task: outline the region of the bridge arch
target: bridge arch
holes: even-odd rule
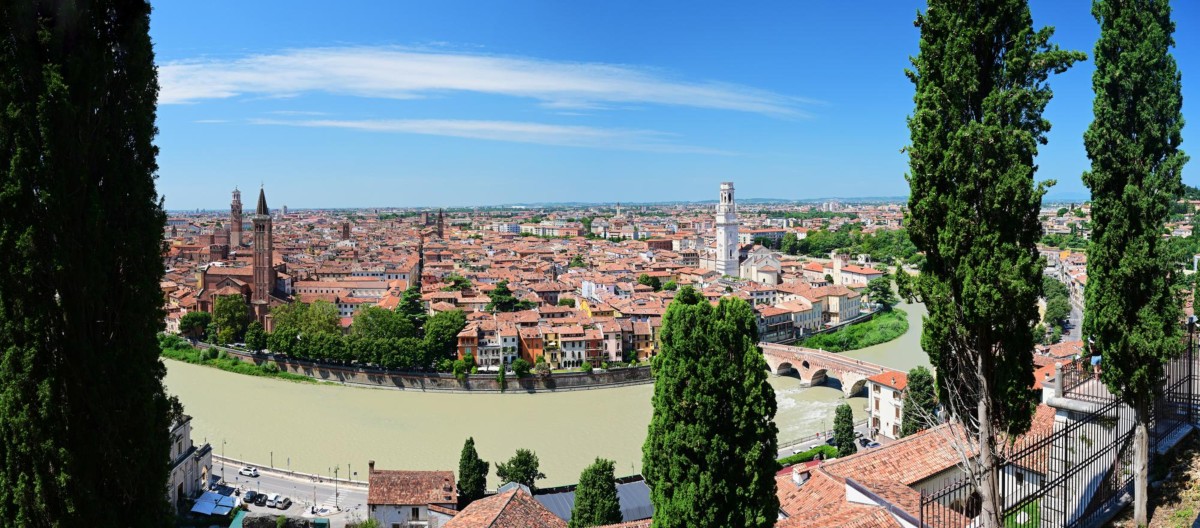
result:
[[[780,375],[786,375],[796,371],[796,370],[790,362],[781,362],[775,370],[775,374]]]

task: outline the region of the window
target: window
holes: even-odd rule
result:
[[[1025,478],[1025,476],[1023,472],[1018,469],[1015,473],[1015,478],[1017,486],[1023,486]]]
[[[900,408],[896,407],[897,408],[894,408],[896,418],[900,418]]]
[[[420,509],[417,507],[412,507],[411,510],[411,519],[414,520],[421,520],[420,517]]]

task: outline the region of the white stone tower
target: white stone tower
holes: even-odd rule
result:
[[[734,186],[732,182],[721,182],[720,187],[720,199],[716,209],[716,270],[724,275],[739,277],[738,238],[739,221],[737,215],[734,194]]]

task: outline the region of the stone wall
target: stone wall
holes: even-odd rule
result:
[[[263,354],[254,354],[244,351],[222,347],[214,347],[246,362],[262,365],[273,360],[281,371],[307,376],[319,380],[359,386],[403,390],[436,391],[500,392],[500,386],[495,373],[469,375],[462,383],[450,373],[404,373],[369,367],[337,366]],[[653,379],[648,365],[602,371],[598,369],[592,373],[559,373],[544,377],[533,375],[522,380],[508,374],[506,392],[527,392],[581,390],[652,383]]]

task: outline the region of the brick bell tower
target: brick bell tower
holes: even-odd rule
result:
[[[230,236],[229,245],[232,248],[242,245],[243,205],[241,201],[241,196],[240,191],[236,187],[232,194],[230,224]]]
[[[260,193],[255,214],[252,215],[253,235],[253,276],[254,286],[251,303],[255,319],[265,325],[265,318],[269,311],[269,304],[276,277],[275,271],[272,265],[273,247],[272,237],[273,231],[272,222],[266,200],[264,190],[260,188]]]

